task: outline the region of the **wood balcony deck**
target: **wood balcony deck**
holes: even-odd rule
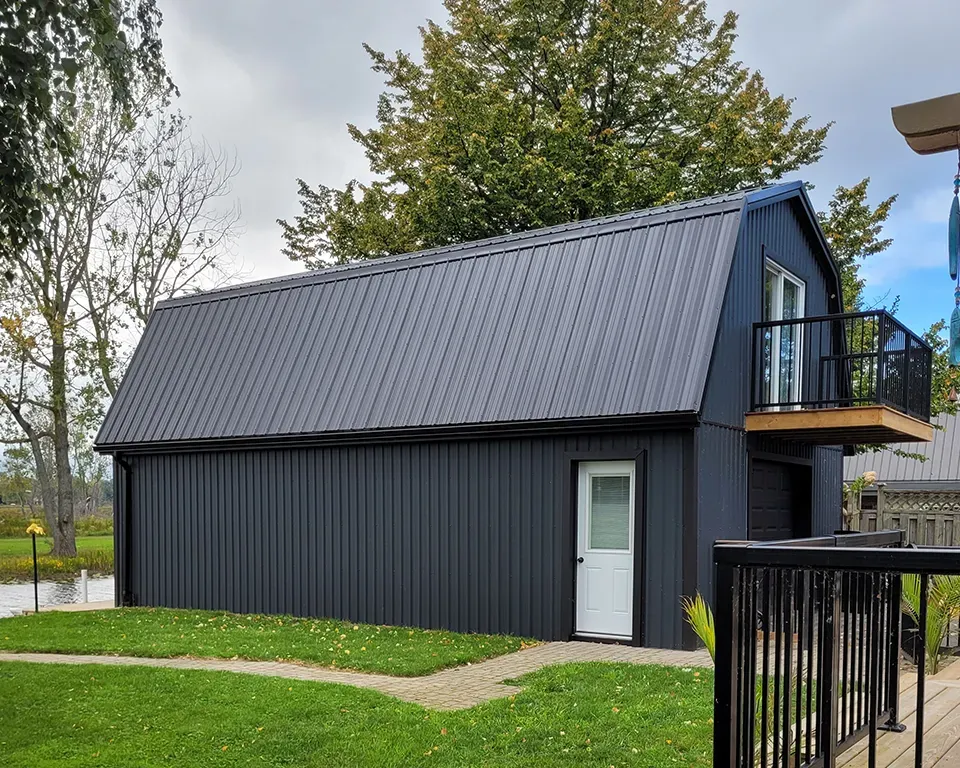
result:
[[[864,405],[866,406],[750,412],[745,415],[745,428],[747,432],[769,433],[785,439],[799,440],[820,445],[880,444],[908,442],[930,442],[933,438],[934,429],[931,424],[909,416],[885,405]]]

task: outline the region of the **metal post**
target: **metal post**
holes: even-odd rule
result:
[[[81,603],[88,603],[88,569],[81,569]]]
[[[876,390],[876,396],[875,403],[882,404],[886,403],[885,380],[885,338],[887,315],[882,311],[879,316],[879,325],[877,343],[877,367]]]
[[[33,567],[34,583],[35,613],[39,613],[38,582],[38,565],[37,556],[36,533],[31,533],[32,539]]]
[[[899,721],[899,686],[902,621],[902,588],[901,573],[891,574],[889,605],[890,617],[890,635],[887,641],[889,645],[887,662],[888,666],[888,687],[887,694],[890,705],[890,716],[888,722],[880,726],[881,730],[903,733],[907,727]]]
[[[836,623],[841,610],[840,601],[840,572],[824,572],[824,591],[821,609],[824,613],[822,654],[825,649],[829,654],[829,659],[820,659],[824,679],[820,681],[818,696],[822,710],[818,715],[819,724],[825,734],[825,742],[823,746],[823,768],[834,768],[838,741],[838,709],[841,694],[838,684],[840,660],[840,633]]]
[[[738,695],[738,677],[737,673],[739,650],[736,640],[739,620],[739,595],[735,584],[736,576],[735,566],[717,563],[715,581],[717,606],[716,617],[716,660],[714,706],[714,743],[713,762],[715,766],[726,766],[733,768],[736,764],[736,746],[737,738],[736,719]]]
[[[925,692],[927,621],[927,609],[929,578],[927,572],[920,575],[920,593],[919,618],[918,625],[919,645],[917,667],[918,665],[915,752],[915,768],[922,768],[923,756],[923,743]]]

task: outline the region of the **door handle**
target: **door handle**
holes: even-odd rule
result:
[[[582,564],[584,562],[584,558],[581,556],[577,558],[577,562],[578,564]]]

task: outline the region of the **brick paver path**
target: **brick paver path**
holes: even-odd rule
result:
[[[419,677],[402,677],[346,671],[281,662],[182,658],[157,659],[136,657],[37,653],[0,653],[0,661],[20,661],[46,663],[138,666],[235,672],[301,680],[336,683],[374,689],[397,698],[435,709],[463,709],[493,699],[512,695],[522,690],[519,686],[502,683],[552,664],[589,661],[624,662],[643,664],[658,664],[682,667],[710,667],[712,663],[706,651],[688,652],[581,642],[552,642],[488,660]]]

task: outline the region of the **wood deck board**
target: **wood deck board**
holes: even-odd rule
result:
[[[960,676],[960,662],[956,662],[928,680],[925,692],[923,765],[941,768],[957,768],[960,764],[960,686],[956,683]],[[901,680],[900,719],[908,729],[903,733],[879,732],[878,737],[877,768],[912,768],[915,759],[914,752],[916,729],[916,676],[912,674]],[[868,739],[864,738],[841,756],[837,764],[849,768],[868,768]]]

